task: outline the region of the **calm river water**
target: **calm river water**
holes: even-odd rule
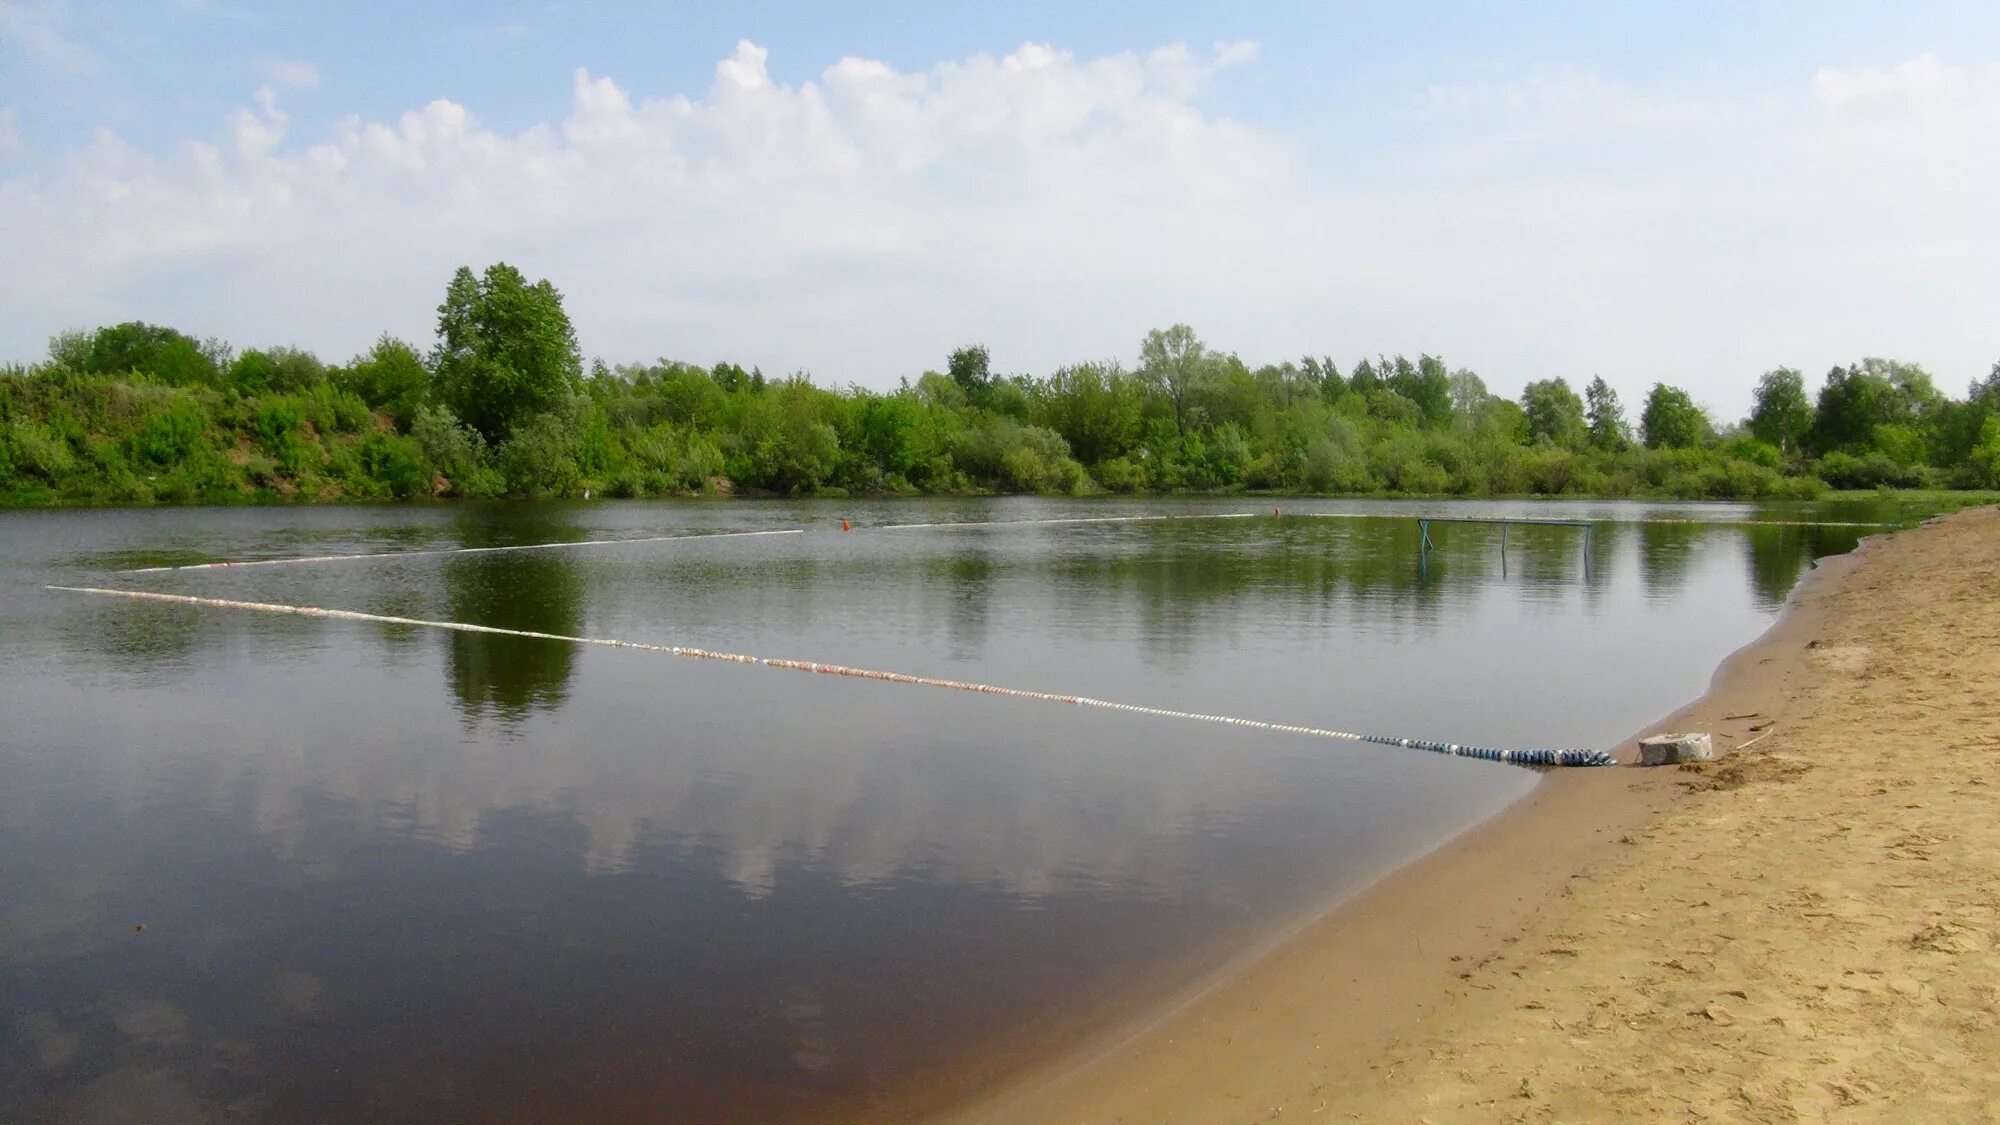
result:
[[[998,500],[541,504],[505,506],[0,513],[0,1117],[32,1121],[769,1121],[901,1117],[1199,979],[1251,945],[1522,796],[1534,772],[1404,750],[550,641],[53,593],[43,583],[146,589],[816,660],[1317,726],[1513,746],[1607,745],[1700,692],[1718,660],[1765,628],[1812,557],[1851,548],[1860,528],[1730,526],[1731,520],[1814,518],[1815,509],[1696,505],[1287,503],[1281,520],[1256,500],[1143,503]],[[219,560],[791,529],[804,534],[128,574],[125,568]],[[1408,512],[1600,519],[1587,561],[1575,530],[1514,529],[1503,565],[1496,529],[1444,527],[1424,560]],[[883,529],[881,525],[1222,512],[1257,518]]]

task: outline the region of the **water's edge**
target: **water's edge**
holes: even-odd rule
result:
[[[1747,737],[1727,729],[1749,700],[1764,698],[1802,658],[1803,638],[1820,626],[1819,602],[1840,589],[1871,543],[1895,532],[1863,538],[1853,551],[1823,557],[1800,579],[1769,628],[1719,662],[1703,694],[1633,733],[1616,748],[1622,766],[1613,770],[1559,770],[1493,813],[1444,837],[1358,886],[1317,904],[1185,989],[1089,1036],[1083,1043],[1060,1047],[1002,1081],[941,1102],[950,1108],[925,1120],[960,1125],[1035,1121],[1051,1108],[1071,1103],[1071,1088],[1099,1089],[1156,1066],[1160,1046],[1233,1009],[1264,1008],[1273,980],[1305,975],[1308,966],[1359,965],[1378,980],[1414,983],[1425,992],[1403,996],[1400,1011],[1383,1009],[1381,995],[1335,999],[1344,1010],[1325,1014],[1324,1024],[1361,1030],[1340,1051],[1363,1067],[1383,1054],[1414,1011],[1436,1013],[1460,956],[1448,951],[1473,939],[1488,943],[1513,929],[1587,865],[1590,847],[1651,821],[1678,794],[1672,771],[1635,768],[1637,739],[1676,726],[1717,732],[1719,754]],[[1532,854],[1539,862],[1495,868],[1494,858]],[[1496,915],[1494,901],[1512,897],[1516,910]],[[1468,882],[1485,889],[1481,896],[1453,892]]]

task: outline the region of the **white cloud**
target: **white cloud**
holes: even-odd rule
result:
[[[1226,67],[1251,63],[1259,57],[1260,46],[1255,40],[1240,39],[1232,41],[1219,41],[1214,44],[1215,62],[1216,67]]]
[[[1846,168],[1876,183],[1889,196],[1929,207],[1942,198],[1976,192],[1989,204],[1976,209],[1985,219],[1996,217],[1991,202],[2000,179],[2000,63],[1977,68],[1947,65],[1925,55],[1889,69],[1821,70],[1814,85],[1828,116],[1827,143]],[[1971,217],[1954,211],[1939,217],[1954,220]]]
[[[1939,113],[1969,112],[1990,116],[2000,104],[2000,65],[1970,68],[1947,65],[1927,54],[1887,69],[1820,70],[1814,80],[1819,97],[1834,114],[1844,116],[1879,114],[1924,117]]]
[[[308,89],[318,86],[322,76],[318,67],[309,61],[274,57],[259,59],[255,69],[265,81],[277,86],[301,89]]]
[[[57,166],[0,181],[0,357],[27,358],[57,329],[139,316],[256,344],[289,341],[343,356],[385,328],[423,338],[444,280],[455,266],[507,259],[563,288],[586,350],[612,358],[726,359],[880,385],[937,365],[952,346],[983,338],[1004,369],[1041,371],[1077,359],[1129,354],[1146,328],[1182,320],[1254,362],[1302,353],[1433,350],[1480,369],[1502,391],[1541,376],[1602,373],[1633,395],[1656,379],[1684,382],[1728,415],[1739,410],[1757,373],[1784,362],[1809,367],[1885,352],[1932,363],[1947,380],[1992,361],[1971,305],[1996,303],[1993,220],[1969,195],[1927,194],[1925,222],[1973,232],[1955,245],[1874,237],[1882,187],[1848,181],[1847,163],[1904,143],[1862,108],[1898,98],[1922,104],[1924,159],[1961,174],[1989,156],[1953,156],[1952,146],[1990,138],[1990,72],[1835,72],[1766,102],[1634,90],[1587,73],[1532,71],[1526,79],[1428,91],[1389,149],[1351,150],[1216,116],[1202,102],[1219,69],[1251,64],[1253,47],[1226,43],[1200,54],[1178,46],[1085,59],[1038,43],[907,72],[869,58],[840,58],[807,83],[775,81],[764,48],[741,42],[697,96],[643,97],[611,77],[577,71],[561,115],[516,131],[497,130],[451,99],[301,137],[272,88],[229,117],[221,136],[147,153],[104,131]]]
[[[76,76],[91,76],[102,72],[102,61],[96,53],[70,40],[58,27],[59,7],[55,5],[35,5],[19,3],[14,0],[0,0],[0,42],[14,43],[43,63],[59,71]]]

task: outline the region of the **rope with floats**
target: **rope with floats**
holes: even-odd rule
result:
[[[511,629],[460,622],[410,618],[329,608],[246,601],[137,590],[50,585],[45,590],[197,606],[506,636],[652,652],[682,657],[864,679],[880,682],[955,690],[995,696],[1110,710],[1131,714],[1213,723],[1250,729],[1414,749],[1522,766],[1557,767],[1603,767],[1617,764],[1608,752],[1592,749],[1507,749],[1351,732],[1115,702],[1076,695],[1045,692],[817,662],[739,654],[692,647]]]
[[[263,559],[213,561],[204,563],[135,568],[111,572],[121,574],[142,574],[359,560],[374,560],[462,554],[511,552],[641,544],[700,539],[723,539],[804,534],[804,529],[788,529],[706,533],[702,532],[635,538],[564,541],[496,546],[447,548],[309,556],[292,556]]]

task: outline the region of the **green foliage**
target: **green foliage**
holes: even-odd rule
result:
[[[1630,436],[1622,405],[1618,395],[1601,376],[1594,376],[1585,391],[1588,443],[1595,449],[1613,451],[1621,450],[1629,444]]]
[[[1759,380],[1749,426],[1759,440],[1788,455],[1796,451],[1813,426],[1814,410],[1805,392],[1802,374],[1795,368],[1779,368],[1767,373]]]
[[[1140,345],[1140,378],[1149,391],[1163,398],[1170,404],[1176,429],[1185,431],[1190,420],[1188,414],[1191,401],[1205,382],[1211,377],[1214,365],[1206,348],[1187,324],[1177,324],[1167,329],[1150,331]]]
[[[1985,420],[1979,443],[1971,450],[1966,462],[1967,483],[1975,487],[1990,488],[2000,487],[2000,416],[1990,416]],[[2000,365],[1996,365],[1996,375],[2000,375]]]
[[[581,446],[575,411],[561,410],[542,414],[516,424],[513,433],[496,451],[498,466],[508,493],[530,497],[572,496],[582,490],[584,478],[578,456]]]
[[[1927,373],[1917,366],[1871,357],[1851,366],[1832,368],[1820,393],[1816,413],[1804,442],[1812,452],[1822,455],[1836,451],[1864,452],[1883,426],[1920,425],[1930,421],[1944,403]]]
[[[308,390],[326,380],[326,369],[317,358],[308,353],[288,346],[264,350],[251,349],[243,352],[228,369],[227,383],[241,395],[254,395],[274,392],[295,393]]]
[[[1563,378],[1528,383],[1523,391],[1521,405],[1526,417],[1528,434],[1531,440],[1570,450],[1581,448],[1587,435],[1584,404]]]
[[[64,334],[51,341],[51,356],[57,365],[78,373],[108,375],[140,375],[166,385],[219,385],[228,350],[217,342],[199,342],[175,329],[133,322],[98,329],[87,337],[79,333]]]
[[[498,472],[489,466],[486,446],[478,433],[458,420],[448,407],[425,407],[419,409],[412,423],[410,435],[422,460],[440,491],[462,497],[480,497],[496,495],[504,490],[504,483]]]
[[[438,312],[438,342],[432,361],[441,400],[494,446],[505,441],[519,423],[553,409],[581,388],[581,359],[574,332],[556,289],[545,279],[530,284],[515,267],[497,262],[479,278],[463,266],[454,274]]]
[[[1684,390],[1657,382],[1649,393],[1641,418],[1642,441],[1650,449],[1690,449],[1704,442],[1713,431],[1705,413]]]
[[[1517,402],[1492,395],[1481,377],[1430,355],[1362,358],[1345,378],[1325,356],[1255,368],[1206,346],[1186,324],[1147,334],[1134,370],[1113,362],[1067,365],[1042,378],[994,375],[986,348],[970,345],[892,392],[817,387],[803,374],[776,381],[732,363],[593,364],[587,380],[558,293],[502,264],[478,276],[460,269],[440,310],[439,341],[430,357],[387,335],[341,369],[287,347],[242,352],[140,322],[57,336],[45,364],[0,370],[0,502],[14,504],[193,502],[290,499],[696,494],[711,491],[795,494],[1270,490],[1321,494],[1496,495],[1659,495],[1693,499],[1808,498],[1825,489],[2000,486],[2000,364],[1957,401],[1941,395],[1922,368],[1874,358],[1833,370],[1814,407],[1796,370],[1777,369],[1761,379],[1751,417],[1720,434],[1684,390],[1660,384],[1646,398],[1635,448],[1618,395],[1599,377],[1580,396],[1561,378],[1529,383]]]
[[[148,418],[130,438],[130,451],[136,461],[154,468],[172,469],[195,458],[206,446],[205,433],[207,426],[207,415],[196,403],[184,400]]]
[[[430,478],[426,471],[422,451],[415,441],[404,437],[377,432],[360,439],[353,449],[354,461],[360,472],[360,479],[383,489],[391,496],[401,499],[430,493]]]
[[[424,405],[430,389],[430,374],[420,353],[412,345],[384,333],[368,352],[352,360],[345,371],[344,386],[370,408],[388,415],[402,432],[409,432],[418,412]]]

